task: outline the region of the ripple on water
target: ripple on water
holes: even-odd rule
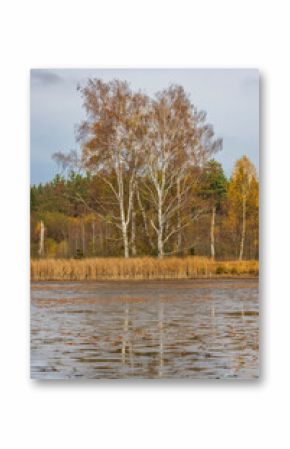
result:
[[[259,323],[258,284],[256,280],[208,281],[135,282],[101,283],[37,283],[32,285],[31,316],[31,377],[41,379],[74,378],[231,378],[252,379],[258,377],[259,351]]]

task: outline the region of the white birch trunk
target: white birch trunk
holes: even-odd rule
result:
[[[215,257],[215,218],[216,212],[216,208],[215,204],[212,208],[211,222],[210,233],[210,240],[211,254],[211,258],[214,259]]]
[[[127,226],[123,218],[122,219],[122,234],[123,240],[124,252],[124,256],[125,258],[129,258],[129,244],[128,237]]]
[[[40,232],[39,249],[39,255],[41,258],[44,254],[44,235],[45,229],[43,221],[41,219],[40,224]]]
[[[177,219],[178,223],[177,224],[178,228],[177,239],[177,253],[180,253],[181,249],[182,242],[181,225],[181,197],[180,184],[180,180],[178,177],[177,184],[177,198],[178,204]]]
[[[159,190],[158,193],[158,222],[157,237],[158,243],[157,241],[158,251],[158,259],[162,259],[164,255],[164,250],[163,231],[163,225],[164,227],[162,210],[163,202],[162,194]]]
[[[242,233],[240,247],[239,260],[242,260],[243,258],[244,249],[244,245],[246,233],[246,197],[243,198],[242,209]]]
[[[92,251],[95,256],[95,223],[93,220],[92,225]]]
[[[134,209],[132,212],[131,235],[131,241],[132,255],[134,258],[137,254],[136,243],[136,213]]]
[[[123,197],[119,204],[120,210],[121,228],[123,241],[124,251],[124,256],[125,258],[129,258],[129,248],[128,231],[128,227],[126,222],[124,206],[123,201]]]
[[[85,254],[85,226],[83,222],[82,224],[82,247],[83,257]]]
[[[161,259],[164,257],[164,248],[162,235],[162,231],[163,230],[159,229],[158,234],[158,258]]]
[[[129,220],[126,220],[125,206],[124,201],[124,193],[123,174],[120,156],[117,164],[116,165],[116,173],[118,181],[118,192],[117,196],[119,204],[120,215],[121,229],[123,242],[124,252],[124,256],[125,258],[129,258],[129,249],[128,228],[128,224]],[[128,210],[131,207],[129,199]]]

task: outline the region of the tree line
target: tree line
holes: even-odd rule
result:
[[[258,218],[259,212],[258,197],[259,183],[254,166],[246,156],[237,161],[230,179],[226,178],[222,166],[213,158],[214,154],[222,149],[222,140],[215,137],[213,127],[207,123],[205,111],[197,111],[183,87],[173,85],[151,98],[144,93],[133,91],[127,82],[116,80],[106,83],[98,79],[91,79],[79,88],[87,118],[77,126],[77,139],[81,152],[55,153],[54,158],[61,168],[61,174],[48,183],[31,187],[31,253],[33,257],[69,257],[122,256],[126,258],[143,255],[157,256],[198,254],[221,258],[258,258]]]

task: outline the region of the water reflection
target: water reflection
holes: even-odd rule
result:
[[[71,283],[67,284],[47,283],[35,283],[32,287],[31,316],[31,377],[36,378],[172,378],[254,378],[258,376],[259,324],[258,295],[258,286],[255,280],[215,281],[141,282],[101,283]]]
[[[164,309],[164,305],[159,299],[159,317],[158,321],[159,333],[159,354],[160,358],[159,367],[159,377],[162,377],[163,373],[163,325]]]

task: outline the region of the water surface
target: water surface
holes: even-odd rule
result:
[[[258,377],[259,333],[258,281],[253,279],[221,280],[154,281],[65,283],[49,282],[33,282],[31,292],[31,377],[37,379],[112,378],[226,378],[252,379]]]

